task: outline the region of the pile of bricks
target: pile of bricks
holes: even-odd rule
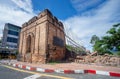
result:
[[[88,64],[94,63],[95,64],[102,65],[111,66],[115,66],[120,67],[120,57],[118,57],[110,55],[106,55],[100,56],[101,55],[96,56],[92,56],[88,55],[89,56],[77,56],[75,60],[75,62],[79,63]]]

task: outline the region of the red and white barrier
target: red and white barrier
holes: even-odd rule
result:
[[[109,76],[120,77],[120,73],[116,72],[100,71],[98,70],[88,70],[90,69],[86,70],[61,70],[59,69],[55,70],[51,69],[47,69],[36,67],[32,67],[20,64],[4,63],[3,64],[11,65],[11,66],[19,68],[28,70],[33,71],[43,72],[50,73],[58,73],[71,74],[86,74],[87,73],[92,74],[105,75]]]

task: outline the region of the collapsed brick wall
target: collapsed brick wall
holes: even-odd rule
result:
[[[114,66],[120,67],[120,57],[118,57],[110,55],[106,55],[100,56],[101,55],[97,56],[77,56],[75,60],[76,63],[91,64],[94,63],[94,64],[99,65]]]

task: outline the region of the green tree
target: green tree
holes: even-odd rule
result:
[[[118,48],[116,49],[120,51],[120,23],[119,23],[115,25],[113,25],[113,26],[109,31],[108,29],[107,34],[109,34],[109,38],[107,43],[110,47],[112,50],[115,46],[115,48]]]
[[[117,55],[120,57],[120,51],[116,53],[118,54]]]
[[[93,47],[95,52],[96,50],[98,53],[98,54],[102,55],[106,53],[111,54],[112,54],[109,49],[107,44],[105,44],[104,40],[98,40],[100,41],[96,41],[95,45]]]
[[[93,45],[93,49],[94,51],[98,51],[99,54],[103,54],[107,53],[111,54],[111,50],[114,48],[116,48],[119,52],[120,50],[120,23],[119,23],[115,25],[113,25],[113,27],[105,33],[109,34],[106,36],[104,36],[100,39],[95,36],[95,35],[91,38],[91,42]]]
[[[95,35],[93,35],[91,39],[90,43],[94,45],[96,41],[100,40],[99,39],[99,37]]]

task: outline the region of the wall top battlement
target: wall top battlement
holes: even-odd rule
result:
[[[46,15],[50,17],[51,18],[53,18],[51,19],[55,22],[53,23],[57,22],[55,23],[59,24],[59,27],[60,25],[63,29],[63,23],[60,21],[54,16],[52,14],[48,9],[45,9],[45,10],[38,14],[38,16],[35,16],[29,20],[29,21],[24,23],[22,26],[22,28],[23,28],[29,25],[39,19],[45,16]]]

